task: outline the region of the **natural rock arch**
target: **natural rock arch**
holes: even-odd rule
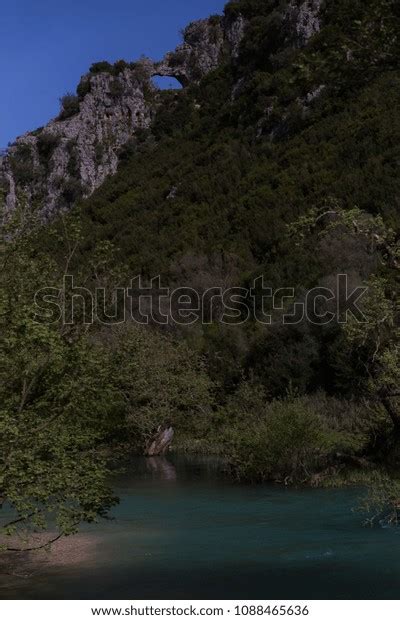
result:
[[[164,89],[178,90],[184,87],[184,84],[174,75],[161,75],[157,74],[153,75],[152,78],[153,83],[157,88]],[[167,80],[172,80],[176,83],[167,84]]]
[[[152,78],[159,77],[163,77],[172,78],[176,80],[181,84],[182,88],[189,86],[190,80],[186,73],[184,66],[180,67],[172,67],[165,62],[160,62],[162,63],[156,64],[151,76]]]

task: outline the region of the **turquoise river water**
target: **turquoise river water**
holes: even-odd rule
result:
[[[134,460],[127,473],[118,480],[117,490],[122,502],[113,511],[113,520],[84,528],[78,536],[62,541],[49,553],[32,554],[24,563],[0,572],[0,599],[278,599],[352,599],[400,598],[400,529],[383,527],[367,528],[362,526],[362,516],[355,510],[361,490],[296,490],[270,486],[250,486],[233,484],[221,472],[221,464],[209,459],[189,459],[169,457],[167,459]]]

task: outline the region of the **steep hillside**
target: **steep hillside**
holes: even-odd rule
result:
[[[195,83],[222,63],[224,58],[235,57],[243,34],[244,22],[242,17],[223,18],[216,16],[190,24],[183,32],[183,43],[158,62],[144,57],[137,61],[129,63],[122,60],[112,65],[106,61],[95,63],[87,74],[82,77],[75,94],[70,93],[62,97],[60,115],[46,126],[18,138],[1,161],[0,176],[9,208],[14,208],[17,193],[25,192],[33,206],[37,206],[46,215],[71,207],[80,197],[88,195],[110,175],[116,172],[122,147],[149,127],[160,104],[160,93],[151,80],[155,76],[173,76],[185,87]]]
[[[241,42],[248,24],[246,9],[232,5],[223,17],[217,15],[190,24],[183,32],[183,42],[175,51],[167,53],[161,61],[154,61],[144,57],[135,62],[118,61],[114,66],[105,61],[94,64],[87,75],[82,77],[75,94],[69,93],[62,97],[60,115],[45,126],[18,138],[1,161],[0,175],[9,208],[14,208],[17,192],[24,192],[32,203],[42,210],[45,215],[69,208],[81,197],[89,195],[111,174],[116,172],[122,147],[150,126],[162,102],[159,92],[151,80],[155,76],[173,76],[186,88],[198,84],[202,78],[219,67],[236,64],[239,54]],[[301,2],[298,8],[294,2],[284,3],[281,8],[282,27],[285,31],[285,47],[302,47],[320,27],[320,2]],[[236,87],[241,86],[238,79]]]
[[[399,132],[397,109],[399,105],[398,40],[399,20],[395,3],[381,2],[379,20],[375,3],[342,2],[325,7],[316,22],[316,3],[300,3],[293,31],[288,28],[288,8],[277,2],[283,12],[266,10],[267,3],[262,2],[262,12],[256,2],[229,3],[225,11],[230,19],[244,14],[247,23],[238,58],[228,60],[202,80],[181,92],[159,93],[159,108],[148,130],[126,149],[117,175],[107,180],[81,208],[89,226],[88,243],[104,238],[113,241],[131,268],[150,277],[157,273],[170,274],[177,260],[188,253],[211,256],[221,250],[236,255],[244,273],[275,262],[274,270],[284,274],[289,265],[284,240],[286,227],[312,206],[322,206],[326,201],[337,200],[346,208],[357,206],[385,219],[397,228],[399,183],[397,171]],[[307,284],[307,270],[290,276]],[[287,42],[294,32],[298,37],[292,45]],[[300,46],[312,34],[312,39],[306,47]]]
[[[158,63],[144,58],[133,64],[96,64],[78,86],[78,96],[65,99],[60,117],[45,128],[18,139],[2,162],[4,192],[10,213],[17,204],[39,211],[41,224],[23,247],[25,261],[16,262],[30,294],[42,286],[57,285],[68,270],[80,285],[93,289],[107,284],[111,306],[115,287],[129,286],[130,279],[140,275],[145,284],[160,275],[164,286],[191,286],[201,294],[214,287],[251,289],[260,275],[271,289],[280,291],[280,303],[265,302],[259,289],[254,292],[255,314],[271,313],[271,325],[249,314],[250,296],[243,301],[236,325],[223,320],[221,306],[193,326],[159,325],[154,319],[150,329],[131,333],[131,327],[95,325],[89,345],[98,345],[95,355],[110,395],[104,402],[104,436],[115,442],[126,436],[142,450],[154,430],[176,426],[179,448],[223,451],[239,479],[319,483],[342,471],[399,464],[400,409],[398,397],[400,337],[399,333],[400,59],[400,9],[396,0],[231,0],[222,15],[191,24],[184,32],[184,43]],[[347,274],[349,287],[369,286],[361,321],[341,304],[349,289],[339,290],[338,275]],[[183,90],[158,91],[150,81],[153,75],[172,75],[182,83]],[[281,314],[295,310],[296,303],[311,304],[312,316],[284,322]],[[13,272],[9,265],[7,288],[13,298]],[[334,292],[334,300],[317,296],[326,290]],[[43,216],[52,214],[51,223],[43,227]],[[16,340],[26,327],[16,324]],[[294,288],[294,296],[284,296],[288,288]]]
[[[108,178],[79,208],[83,229],[82,261],[103,242],[113,243],[116,264],[124,266],[131,277],[141,274],[147,281],[161,274],[166,285],[189,285],[202,290],[225,283],[248,288],[260,273],[272,288],[294,287],[300,298],[311,288],[333,280],[338,273],[349,273],[355,284],[361,284],[373,271],[377,261],[357,240],[338,239],[330,245],[311,239],[309,245],[294,243],[287,228],[312,209],[362,209],[398,230],[400,182],[398,172],[400,133],[399,11],[396,3],[389,0],[358,2],[299,2],[243,0],[226,4],[224,18],[214,17],[187,27],[184,44],[158,66],[142,61],[148,75],[166,73],[172,64],[185,87],[182,91],[152,92],[153,109],[147,113],[145,126],[126,142],[109,170],[119,164],[117,174]],[[266,332],[250,322],[232,329],[218,323],[212,326],[195,327],[189,335],[209,358],[211,376],[231,390],[243,373],[258,376],[269,394],[282,397],[290,386],[302,393],[323,389],[331,393],[355,392],[352,369],[345,380],[335,343],[341,331],[306,324],[294,327],[275,326]],[[108,83],[115,68],[109,68],[89,78],[95,83]],[[66,127],[80,120],[81,115],[51,126]],[[84,132],[80,138],[84,148],[92,148]],[[122,80],[138,69],[124,68]],[[110,114],[120,114],[120,106],[113,105]],[[87,94],[82,109],[93,99]]]

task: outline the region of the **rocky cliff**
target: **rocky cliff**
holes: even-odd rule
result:
[[[18,194],[22,194],[47,217],[58,210],[68,208],[80,198],[91,194],[110,175],[116,172],[123,147],[150,127],[159,102],[159,91],[152,81],[153,76],[170,76],[176,78],[184,88],[198,82],[206,75],[225,62],[235,62],[246,27],[246,19],[240,14],[211,17],[191,23],[184,31],[182,44],[158,62],[145,58],[133,63],[119,62],[114,65],[104,62],[93,65],[89,73],[81,79],[76,94],[63,97],[60,115],[44,127],[19,137],[0,160],[0,188],[5,195],[8,210],[14,208]],[[300,2],[293,0],[287,4],[284,15],[288,44],[301,47],[320,28],[319,15],[321,0],[308,0]]]

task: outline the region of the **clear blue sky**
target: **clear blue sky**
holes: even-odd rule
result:
[[[222,12],[226,0],[12,0],[2,3],[0,26],[0,69],[2,94],[0,100],[0,148],[5,146],[19,135],[44,124],[57,114],[59,107],[58,98],[68,91],[74,91],[81,75],[87,71],[91,63],[101,60],[115,61],[121,58],[131,61],[143,54],[160,59],[165,52],[174,48],[180,40],[179,30],[192,20]]]

